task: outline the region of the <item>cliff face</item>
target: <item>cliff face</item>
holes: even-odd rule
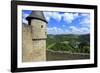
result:
[[[37,61],[35,62],[40,61],[45,61],[46,59],[46,41],[44,40],[31,40],[34,38],[32,37],[36,35],[34,34],[33,36],[33,33],[38,33],[37,30],[36,32],[34,28],[34,32],[32,26],[30,25],[23,24],[22,27],[22,62],[33,62]],[[40,33],[37,35],[42,35]],[[45,32],[41,30],[43,33]]]

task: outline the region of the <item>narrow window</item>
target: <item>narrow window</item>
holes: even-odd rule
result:
[[[43,28],[43,25],[41,25],[41,28]]]
[[[47,35],[47,32],[45,32],[45,35]]]

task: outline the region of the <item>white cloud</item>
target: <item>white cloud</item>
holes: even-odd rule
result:
[[[83,28],[84,27],[90,28],[90,20],[86,18],[84,20],[80,21],[79,25],[80,24]]]
[[[53,18],[57,20],[58,21],[60,21],[62,17],[58,12],[52,12],[52,14]]]
[[[72,21],[78,17],[78,13],[64,13],[63,16],[64,21],[68,23],[72,23]]]
[[[81,30],[82,34],[86,34],[90,33],[90,29],[85,27],[83,27],[79,30]]]
[[[62,34],[63,32],[64,31],[60,28],[54,27],[51,27],[47,28],[48,35],[49,34]]]
[[[89,14],[80,13],[82,14],[78,13],[65,13],[59,14],[59,12],[44,12],[44,14],[47,20],[49,21],[51,17],[52,18],[58,21],[60,21],[63,17],[63,20],[67,23],[71,24],[73,20],[77,19],[78,17],[80,20],[81,21],[77,24],[80,24],[80,27],[72,26],[71,25],[68,29],[56,28],[58,27],[47,28],[48,35],[49,34],[86,34],[90,33],[90,27],[89,29],[90,25],[90,21]],[[66,27],[66,25],[62,25],[62,27]]]
[[[80,30],[74,26],[70,26],[71,31],[74,32],[79,32]]]
[[[56,19],[54,20],[60,21],[62,17],[58,12],[44,12],[44,15],[47,21],[51,20],[49,19],[51,18]]]
[[[46,19],[48,21],[52,18],[58,21],[61,21],[62,17],[64,21],[68,23],[69,23],[73,22],[71,21],[78,17],[78,13],[69,13],[59,14],[59,12],[43,12]],[[28,14],[23,13],[23,22],[26,23],[27,23],[26,17],[30,15]]]
[[[90,14],[86,13],[82,13],[81,16],[86,16],[87,17],[88,15],[88,18]]]
[[[70,30],[71,34],[88,34],[90,32],[89,28],[85,27],[82,27],[78,28],[74,26],[70,26],[71,32]]]
[[[49,21],[52,15],[52,13],[50,12],[43,12],[45,17],[47,21]]]
[[[90,22],[90,19],[86,18],[84,18],[81,22],[80,20],[80,24],[84,26],[89,26]]]
[[[23,11],[23,17],[22,22],[26,24],[28,24],[28,21],[26,19],[27,16],[29,16],[29,14],[25,14]]]
[[[26,24],[28,24],[28,21],[25,19],[23,19],[22,22]]]
[[[60,29],[62,28],[54,27],[51,27],[47,28],[48,35],[49,34],[55,34],[53,35],[58,34],[70,34],[70,31],[66,29],[67,30]]]
[[[90,26],[90,15],[88,14],[82,14],[80,15],[84,17],[80,22],[79,24],[84,27],[84,26],[89,28]]]
[[[85,27],[83,27],[82,26],[81,31],[85,32],[89,32],[89,29]]]
[[[62,25],[62,27],[66,27],[66,25]]]
[[[44,12],[44,15],[47,21],[49,21],[51,17],[52,18],[58,21],[59,21],[63,18],[64,21],[68,23],[70,23],[79,16],[78,13],[67,13],[59,14],[59,12]]]
[[[70,26],[69,29],[62,30],[64,29],[56,27],[51,27],[47,28],[48,35],[49,34],[55,34],[53,35],[58,34],[86,34],[90,33],[90,30],[88,28],[84,27],[78,28],[74,26]]]
[[[77,18],[79,15],[79,13],[73,13],[74,18]]]

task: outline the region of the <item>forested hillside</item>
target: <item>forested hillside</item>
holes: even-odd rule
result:
[[[78,53],[90,53],[90,34],[80,35],[75,35],[71,34],[65,35],[56,35],[48,34],[47,36],[46,45],[48,50],[56,51],[60,51],[64,52],[67,51],[65,52]]]

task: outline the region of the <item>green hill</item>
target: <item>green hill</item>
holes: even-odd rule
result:
[[[59,51],[67,51],[71,52],[75,53],[73,52],[78,53],[89,53],[90,51],[90,34],[82,35],[75,35],[71,34],[65,35],[56,35],[48,34],[47,36],[46,45],[48,50]]]

